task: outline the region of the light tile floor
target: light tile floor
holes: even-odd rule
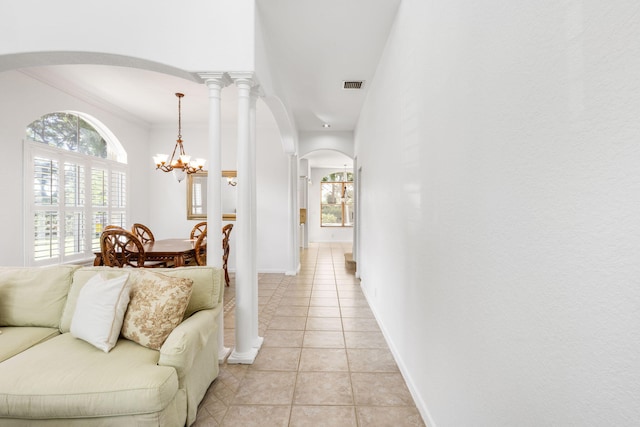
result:
[[[301,252],[301,270],[298,276],[286,276],[282,274],[259,274],[259,333],[265,340],[253,365],[221,364],[219,376],[210,387],[200,405],[195,426],[261,426],[330,427],[425,426],[356,279],[345,267],[344,253],[351,251],[351,244],[313,244]],[[234,304],[235,288],[233,280],[225,292],[225,346],[234,347]]]

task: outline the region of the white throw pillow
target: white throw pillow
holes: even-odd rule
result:
[[[100,273],[89,279],[79,292],[76,308],[71,322],[70,331],[72,336],[84,340],[107,353],[115,346],[119,336],[123,320],[130,298],[130,284],[128,273],[112,279],[108,279]]]

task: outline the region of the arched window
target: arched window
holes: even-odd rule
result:
[[[345,171],[343,172],[335,172],[323,177],[321,184],[321,227],[348,227],[353,226],[354,215],[353,206],[353,196],[354,192],[353,179],[353,173]]]
[[[25,198],[27,205],[25,224],[27,229],[25,245],[28,265],[42,265],[84,261],[93,257],[93,252],[99,250],[99,237],[105,225],[111,224],[126,226],[127,206],[127,175],[126,154],[115,137],[98,121],[84,114],[72,112],[55,112],[41,117],[27,126],[25,149],[25,184]]]

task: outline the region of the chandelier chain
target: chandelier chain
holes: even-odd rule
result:
[[[175,93],[178,98],[178,140],[182,140],[181,129],[181,100],[184,95],[185,94],[179,93]]]

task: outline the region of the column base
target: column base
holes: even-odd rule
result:
[[[259,350],[261,347],[264,341],[264,337],[262,337],[259,336],[255,339],[254,343],[253,348]]]
[[[222,347],[224,348],[218,350],[218,360],[219,364],[220,364],[224,363],[227,358],[230,354],[231,352],[231,348],[226,347]]]
[[[248,352],[238,353],[235,349],[227,359],[227,364],[253,364],[258,352],[258,348],[251,348]]]

